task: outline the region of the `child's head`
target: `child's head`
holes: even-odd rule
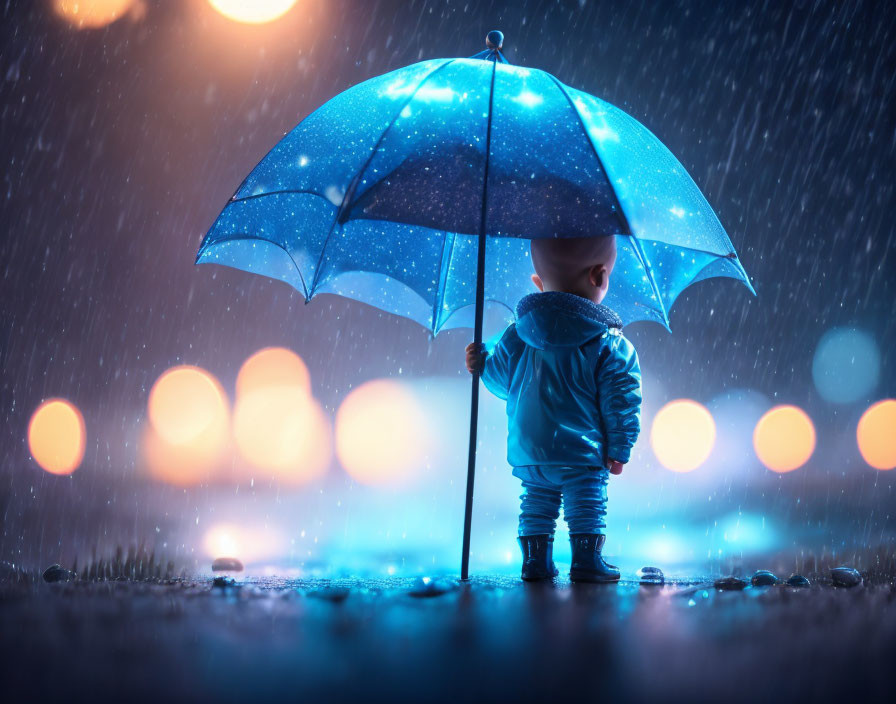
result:
[[[595,236],[580,238],[548,238],[531,240],[531,251],[535,272],[531,279],[541,291],[559,291],[578,295],[600,304],[607,293],[610,275],[615,264],[617,252],[615,236]]]

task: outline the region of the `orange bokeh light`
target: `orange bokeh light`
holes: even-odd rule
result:
[[[183,445],[200,441],[205,436],[227,426],[228,416],[226,395],[218,381],[209,373],[198,367],[184,365],[172,368],[161,375],[155,383],[149,395],[148,408],[150,422],[161,439],[173,445]]]
[[[78,29],[90,29],[102,27],[118,20],[129,12],[140,14],[145,9],[141,0],[54,0],[54,6],[56,13]]]
[[[271,347],[260,350],[248,358],[243,364],[239,372],[236,383],[237,397],[263,388],[296,386],[306,393],[310,393],[311,388],[309,372],[303,360],[295,353],[288,349],[280,347]]]
[[[702,405],[690,399],[679,399],[671,402],[662,407],[654,419],[651,431],[650,440],[655,456],[664,467],[677,472],[691,472],[705,462],[712,450],[715,441],[716,429],[712,414]]]
[[[241,455],[256,468],[269,471],[276,478],[298,483],[306,482],[325,474],[331,459],[331,434],[329,420],[320,405],[301,388],[294,386],[281,387],[264,387],[238,396],[234,409],[234,437]]]
[[[790,405],[781,405],[771,409],[762,416],[756,425],[753,436],[754,448],[758,458],[768,469],[780,473],[790,472],[804,465],[814,452],[816,441],[816,434],[813,423],[807,414],[798,407]]]
[[[51,474],[62,475],[72,474],[80,465],[83,459],[86,445],[86,430],[83,417],[79,410],[67,400],[57,398],[45,401],[36,409],[30,420],[28,430],[28,442],[31,455],[42,468]]]
[[[224,457],[224,451],[228,445],[226,435],[210,436],[203,442],[194,442],[176,445],[167,442],[156,433],[150,424],[144,428],[141,440],[141,447],[144,460],[153,478],[178,486],[193,486],[212,480]]]
[[[254,24],[260,24],[270,22],[279,18],[288,12],[296,4],[297,0],[208,0],[209,4],[216,10],[227,18],[243,23]]]
[[[423,409],[412,392],[399,382],[383,379],[368,382],[353,390],[341,404],[336,417],[336,449],[339,460],[351,477],[364,484],[386,484],[400,481],[423,469],[431,443],[431,435]]]
[[[159,377],[149,394],[148,407],[150,427],[145,430],[143,437],[144,456],[152,474],[158,479],[179,485],[192,485],[207,479],[220,461],[228,444],[229,414],[227,398],[217,379],[203,369],[192,366],[179,366],[168,370]]]
[[[896,467],[896,399],[887,399],[874,404],[865,411],[860,420],[857,427],[857,441],[860,452],[866,463],[879,470],[889,470]]]

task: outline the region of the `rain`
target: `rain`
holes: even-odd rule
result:
[[[509,677],[533,633],[560,639],[570,618],[569,647],[595,648],[603,634],[641,652],[620,657],[605,687],[626,697],[687,691],[687,675],[702,656],[720,661],[707,691],[720,696],[762,664],[758,647],[742,651],[742,670],[719,657],[709,637],[736,640],[756,620],[811,624],[819,609],[854,610],[839,630],[848,649],[881,617],[872,641],[892,656],[896,462],[896,276],[894,224],[896,153],[896,21],[884,3],[537,0],[304,0],[155,2],[151,0],[6,0],[0,7],[0,152],[4,165],[0,217],[0,622],[4,629],[54,627],[67,603],[44,572],[84,598],[85,642],[103,639],[97,623],[109,607],[94,586],[114,580],[174,588],[177,598],[117,593],[149,634],[185,648],[192,617],[217,623],[203,636],[221,663],[236,663],[228,636],[264,641],[261,614],[275,614],[277,641],[221,677],[207,695],[253,691],[237,674],[259,666],[269,674],[262,698],[278,695],[296,651],[306,656],[302,694],[363,693],[339,687],[338,652],[369,676],[376,635],[330,632],[361,627],[372,611],[384,635],[428,641],[416,654],[394,643],[379,654],[384,697],[400,686],[402,663],[417,662],[416,689],[446,674],[430,635],[472,630],[470,653],[481,657],[516,639],[494,676]],[[568,88],[569,105],[603,155],[625,152],[624,114],[634,118],[679,161],[711,208],[698,214],[640,162],[627,174],[601,164],[634,228],[647,227],[654,203],[664,203],[645,256],[665,259],[658,278],[659,309],[625,308],[629,263],[624,234],[606,302],[620,313],[643,377],[642,431],[623,473],[609,479],[605,552],[623,573],[618,591],[576,591],[567,578],[571,556],[565,521],[559,522],[553,554],[561,573],[556,591],[525,591],[518,581],[520,484],[508,465],[505,403],[481,390],[470,550],[471,585],[460,580],[470,416],[470,383],[463,350],[473,338],[476,229],[439,230],[447,217],[479,226],[479,196],[448,202],[425,197],[440,151],[424,154],[403,173],[388,157],[420,137],[426,114],[488,104],[486,92],[453,93],[448,80],[496,28],[504,33],[502,75],[528,81],[497,112],[548,110],[547,73]],[[507,230],[487,244],[483,338],[494,344],[531,286],[528,242],[512,228],[541,227],[538,212],[584,229],[565,202],[531,199],[545,157],[536,130],[500,134],[532,158],[530,183],[502,182],[495,208]],[[315,202],[279,195],[283,218],[267,232],[340,221],[331,246],[344,259],[338,276],[303,249],[287,267],[256,243],[240,248],[224,240],[260,217],[262,197],[287,174],[320,182]],[[367,184],[341,177],[378,117],[370,104],[319,114],[305,123],[340,139],[325,150],[291,149],[301,121],[345,91],[369,80],[389,106],[406,104],[372,166],[392,174]],[[663,284],[676,264],[661,238],[692,231],[697,216],[719,220],[723,272],[674,292]],[[439,299],[439,280],[423,264],[450,244],[456,251],[454,294]],[[769,675],[779,694],[799,691],[788,676],[809,666],[788,654]],[[18,686],[61,646],[34,646],[21,656]],[[445,84],[379,79],[398,69],[421,72],[445,64]],[[194,671],[150,690],[164,697],[208,680]],[[636,688],[649,654],[669,656],[654,685]],[[592,178],[591,152],[566,143],[569,166]],[[158,653],[127,672],[153,678],[171,662]],[[533,679],[505,685],[523,700],[549,691]],[[204,616],[168,603],[190,595],[210,599]],[[864,662],[868,695],[894,684]],[[287,639],[290,627],[323,644],[313,655]],[[371,285],[372,247],[392,257]],[[183,618],[154,631],[153,621],[168,608]],[[502,625],[502,615],[520,609],[534,620]],[[370,219],[355,220],[345,207],[354,196]],[[621,191],[626,181],[652,184],[650,193]],[[490,680],[480,682],[482,697],[503,691]],[[797,616],[779,593],[807,604]],[[578,685],[593,694],[601,688],[588,675]],[[575,667],[535,648],[555,668]],[[726,635],[712,631],[717,618],[729,618]],[[250,609],[223,627],[238,602]],[[607,610],[626,627],[600,622]],[[832,678],[829,693],[852,683]]]

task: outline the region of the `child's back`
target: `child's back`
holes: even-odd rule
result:
[[[614,237],[533,240],[534,283],[543,292],[524,297],[517,306],[517,321],[509,327],[493,350],[487,352],[472,345],[467,347],[467,365],[471,372],[480,371],[487,388],[508,403],[508,461],[522,485],[519,540],[523,554],[523,580],[548,579],[558,574],[552,560],[553,535],[562,502],[574,554],[569,576],[574,580],[603,582],[619,580],[619,571],[602,559],[609,471],[620,474],[640,431],[641,379],[637,356],[631,343],[622,336],[620,319],[612,310],[600,304],[607,290],[616,255]]]
[[[609,458],[626,464],[639,430],[640,378],[636,353],[632,345],[620,332],[621,322],[612,310],[575,295],[558,291],[528,295],[520,301],[517,310],[517,322],[509,327],[487,359],[482,379],[491,392],[507,401],[507,414],[509,419],[508,462],[513,467],[543,465],[605,467]]]

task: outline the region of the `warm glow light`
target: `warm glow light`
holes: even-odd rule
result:
[[[226,396],[218,381],[203,369],[191,366],[179,366],[168,370],[156,381],[149,395],[148,410],[150,425],[144,431],[142,446],[144,457],[152,475],[158,479],[181,486],[189,486],[209,479],[212,472],[221,461],[228,442],[229,414]]]
[[[754,448],[758,458],[765,466],[775,472],[784,473],[797,469],[806,463],[813,453],[816,442],[816,433],[811,420],[805,412],[794,406],[784,405],[772,408],[761,417],[754,430],[753,439]]]
[[[244,526],[227,523],[213,524],[205,533],[202,540],[203,551],[208,558],[230,557],[238,559],[247,564],[260,560],[282,557],[288,548],[282,532],[271,526]]]
[[[28,443],[32,457],[47,472],[58,475],[67,475],[73,473],[82,462],[86,444],[86,432],[84,420],[78,409],[71,403],[63,399],[51,399],[41,404],[31,417],[28,430]]]
[[[715,425],[712,416],[704,406],[692,400],[683,399],[669,402],[657,413],[652,426],[650,438],[654,453],[661,464],[671,470],[678,472],[689,472],[697,468],[706,460],[713,448],[716,432]]]
[[[234,526],[223,524],[218,524],[209,529],[205,535],[203,543],[207,555],[213,558],[222,557],[231,557],[239,559],[239,557],[243,552],[241,542],[239,538],[239,530]]]
[[[295,5],[297,0],[208,0],[210,5],[221,14],[236,21],[252,24],[259,24],[269,22],[279,18],[287,12]]]
[[[240,396],[262,388],[295,386],[300,388],[304,393],[310,393],[310,378],[308,370],[302,359],[288,348],[272,347],[260,350],[245,361],[239,372],[236,383],[236,394]]]
[[[331,458],[331,435],[328,418],[318,403],[301,388],[295,387],[264,387],[238,396],[234,411],[234,438],[242,456],[256,468],[269,471],[277,478],[297,482],[306,482],[323,474],[328,469]]]
[[[146,424],[141,439],[142,456],[150,473],[153,478],[178,486],[192,486],[212,480],[223,459],[227,443],[226,432],[210,434],[199,440],[180,445],[174,445],[167,442],[156,433],[150,424]]]
[[[896,399],[887,399],[876,403],[867,409],[860,419],[857,429],[857,440],[859,449],[865,461],[871,466],[880,470],[889,470],[896,467]]]
[[[54,6],[57,14],[79,29],[87,29],[103,27],[119,19],[129,12],[140,14],[144,11],[142,0],[54,0]]]
[[[286,348],[273,347],[263,349],[248,358],[241,368],[236,382],[237,400],[234,410],[234,437],[241,454],[254,468],[269,471],[275,478],[301,483],[320,476],[328,469],[331,459],[331,434],[329,421],[321,406],[310,396],[310,379],[307,367],[298,355]]]
[[[422,469],[430,443],[430,435],[423,410],[414,395],[403,384],[390,380],[377,380],[363,384],[349,394],[341,404],[336,417],[336,450],[341,463],[348,473],[359,482],[370,484],[381,484],[399,481]]]
[[[149,395],[148,408],[150,422],[161,439],[173,445],[184,445],[200,441],[203,435],[227,425],[227,401],[223,389],[213,376],[201,368],[186,365],[169,369],[156,381]]]

